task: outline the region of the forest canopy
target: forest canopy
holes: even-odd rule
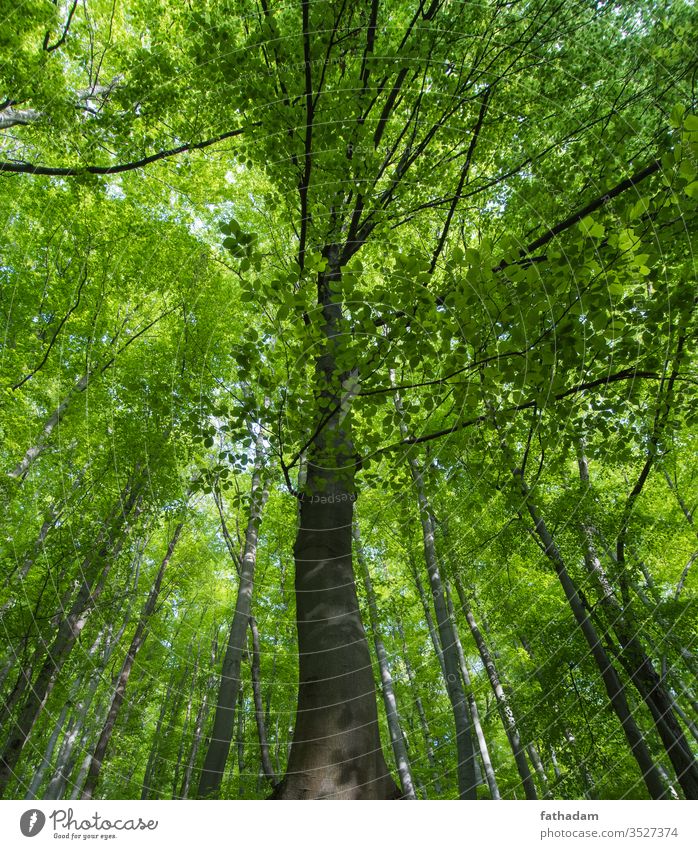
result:
[[[290,0],[122,0],[3,0],[0,33],[0,405],[0,796],[5,798],[538,799],[698,799],[698,622],[696,288],[698,149],[696,7],[690,0],[482,0]]]

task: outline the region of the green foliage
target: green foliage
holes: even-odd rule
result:
[[[90,563],[108,561],[109,572],[38,718],[8,793],[22,796],[36,775],[44,794],[71,732],[79,729],[63,797],[85,778],[80,768],[99,737],[117,676],[177,522],[185,523],[133,671],[98,787],[103,798],[193,795],[205,750],[238,582],[234,560],[247,524],[256,435],[262,433],[270,498],[262,519],[253,610],[260,629],[262,696],[274,770],[283,775],[292,734],[298,676],[292,555],[304,463],[337,458],[336,421],[351,435],[350,473],[410,761],[421,796],[457,798],[453,717],[415,576],[427,585],[419,516],[407,458],[423,465],[443,575],[466,585],[497,662],[523,739],[539,750],[553,797],[644,798],[645,788],[554,571],[538,545],[504,442],[509,446],[611,653],[623,653],[584,559],[584,526],[594,526],[602,567],[690,727],[696,639],[695,497],[695,243],[698,191],[698,119],[693,89],[696,11],[692,3],[434,4],[380,3],[374,28],[365,2],[309,3],[309,32],[303,30],[301,6],[228,0],[95,2],[3,4],[0,43],[1,298],[0,429],[1,692],[9,718],[19,714],[22,670],[43,659]],[[455,617],[502,797],[522,798],[521,783],[481,658],[458,604]],[[244,659],[240,727],[222,787],[225,797],[264,798],[248,651]],[[655,759],[674,777],[649,711],[623,674],[630,702]],[[99,548],[130,480],[139,482],[139,504],[105,553]],[[65,703],[70,707],[43,773],[41,763]],[[584,446],[591,480],[580,484],[576,457]],[[386,718],[379,710],[385,752],[391,747]]]

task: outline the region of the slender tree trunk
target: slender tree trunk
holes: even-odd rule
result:
[[[585,787],[588,791],[593,787],[594,783],[586,765],[577,758],[575,748],[576,742],[573,734],[567,727],[563,727],[563,735],[570,745],[571,749],[575,752],[575,759],[579,768],[583,775]],[[534,657],[532,649],[526,638],[520,634],[519,637],[521,644],[529,658],[535,665],[535,669],[534,673],[540,685],[542,692],[545,692],[545,686]],[[554,748],[550,745],[550,750],[551,760],[556,778],[559,779],[561,775]]]
[[[501,683],[496,665],[488,647],[474,617],[472,609],[460,578],[455,574],[454,582],[464,614],[490,682],[491,687],[495,697],[497,706],[512,752],[522,783],[523,788],[527,799],[537,799],[537,794],[513,712]]]
[[[419,694],[413,668],[409,658],[404,632],[402,625],[399,620],[397,625],[402,645],[403,659],[419,720],[425,745],[426,753],[432,776],[432,781],[437,797],[441,797],[443,792],[436,763],[427,719],[422,700]]]
[[[454,631],[460,666],[471,716],[473,727],[475,731],[484,771],[492,800],[500,800],[501,798],[485,735],[483,730],[468,668],[457,628],[455,614],[452,601],[450,586],[447,579],[445,585],[447,602],[449,615],[454,624]]]
[[[633,622],[631,611],[622,605],[608,579],[596,552],[594,541],[594,528],[587,523],[582,528],[585,540],[584,561],[588,572],[596,579],[600,592],[600,602],[612,629],[621,644],[620,662],[652,714],[656,728],[675,771],[678,780],[687,799],[698,799],[698,763],[674,713],[672,699],[641,642],[638,626]],[[587,461],[582,450],[577,456],[581,482],[589,487],[589,475]]]
[[[417,569],[409,553],[411,572],[419,595],[431,641],[441,669],[442,676],[445,682],[447,676],[442,649],[430,609],[429,601]]]
[[[219,794],[233,735],[234,715],[238,692],[241,685],[241,664],[250,617],[259,530],[263,510],[269,492],[262,482],[263,453],[261,432],[257,440],[256,457],[251,489],[250,513],[246,531],[245,544],[235,609],[231,625],[222,669],[213,727],[198,787],[198,798],[216,798]]]
[[[534,743],[529,743],[526,748],[530,759],[539,780],[539,785],[544,798],[552,798],[549,785],[549,780],[537,748]]]
[[[38,438],[34,444],[28,448],[20,462],[8,473],[11,478],[18,479],[24,479],[27,475],[30,467],[43,450],[47,440],[53,431],[62,419],[74,394],[82,392],[87,388],[92,372],[87,372],[78,380],[51,415],[46,421]]]
[[[215,685],[215,678],[212,672],[207,681],[195,722],[192,744],[179,796],[187,800],[192,776],[208,715],[210,703],[209,696]],[[210,669],[214,670],[218,648],[218,638],[216,633],[212,643],[210,663]]]
[[[379,670],[384,704],[393,751],[402,789],[403,798],[416,799],[414,783],[403,733],[398,712],[392,677],[389,666],[387,654],[379,629],[379,618],[375,595],[370,574],[361,543],[358,522],[353,523],[353,533],[357,562],[362,576],[369,609],[369,618]]]
[[[182,766],[182,761],[184,756],[185,742],[188,736],[194,696],[195,691],[199,665],[201,642],[199,641],[197,647],[197,653],[194,662],[193,670],[191,678],[191,684],[188,689],[188,695],[183,726],[181,731],[179,744],[172,785],[171,799],[178,799],[177,792],[180,783],[180,774]]]
[[[175,686],[176,670],[174,670],[170,677],[163,702],[162,702],[152,740],[143,780],[141,792],[141,800],[151,799],[151,793],[154,788],[154,780],[156,769],[156,765],[159,755],[159,747],[162,736],[162,729],[167,712],[171,705],[172,692]]]
[[[572,732],[568,728],[564,728],[563,734],[573,753],[583,779],[586,791],[586,797],[593,800],[598,799],[598,794],[596,790],[596,785],[593,776],[587,766],[585,757],[583,755],[580,760],[576,755],[577,749],[577,742]]]
[[[95,792],[101,769],[121,707],[123,703],[130,674],[137,655],[146,640],[151,618],[155,611],[164,575],[182,531],[183,522],[176,526],[136,627],[135,632],[118,676],[110,707],[101,733],[96,745],[88,772],[86,782],[81,795],[81,799],[91,799]]]
[[[422,475],[416,460],[411,458],[409,465],[417,496],[423,535],[425,556],[436,620],[446,673],[446,687],[454,715],[456,734],[456,744],[458,763],[457,767],[459,794],[460,799],[476,799],[478,794],[475,776],[475,760],[466,698],[461,678],[453,624],[448,614],[448,608],[439,568],[435,542],[434,521],[425,492]]]
[[[125,538],[127,519],[136,508],[140,492],[130,481],[122,494],[116,520],[108,528],[104,528],[97,543],[97,552],[83,562],[81,569],[82,584],[68,612],[59,623],[56,636],[48,652],[44,663],[33,681],[28,695],[7,741],[0,762],[0,796],[4,795],[31,731],[46,702],[58,673],[67,659],[81,633],[87,619],[102,592],[108,575],[119,554]]]
[[[520,469],[515,467],[513,473],[543,549],[554,569],[573,614],[587,643],[598,668],[611,704],[621,724],[631,751],[640,769],[641,774],[651,798],[666,798],[666,789],[642,734],[633,717],[628,704],[624,687],[608,655],[581,599],[576,586],[568,573],[563,558],[533,500]]]
[[[66,702],[62,707],[61,711],[50,736],[42,759],[35,773],[25,799],[35,799],[43,781],[46,771],[50,765],[57,742],[66,720],[68,712],[68,703]]]
[[[252,651],[251,674],[252,686],[255,709],[255,716],[260,747],[260,756],[262,773],[271,786],[275,787],[277,779],[272,766],[270,757],[265,714],[261,691],[260,672],[260,644],[258,627],[254,617],[250,617],[250,627],[252,638]]]
[[[83,698],[79,700],[73,709],[68,724],[58,755],[55,768],[43,798],[48,799],[58,799],[62,798],[68,781],[75,765],[75,750],[105,668],[118,641],[119,635],[113,640],[108,632],[104,640],[104,647],[100,661],[100,674],[93,674]],[[80,677],[71,690],[70,702],[74,703],[76,697],[84,684],[84,680]],[[104,633],[102,630],[88,652],[88,661],[92,658],[98,649]]]
[[[238,775],[238,798],[244,798],[245,792],[245,708],[244,685],[241,683],[238,695],[238,699],[236,717],[236,724],[235,747],[237,759]]]

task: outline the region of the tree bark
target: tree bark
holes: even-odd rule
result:
[[[120,633],[114,640],[109,630],[104,639],[104,646],[100,660],[98,673],[93,674],[85,693],[73,708],[57,759],[55,768],[43,798],[48,799],[61,799],[63,795],[76,761],[75,750],[85,724],[86,719],[106,667],[120,638]],[[84,679],[78,678],[71,692],[71,704],[84,685]],[[98,649],[104,632],[100,632],[88,653],[88,659],[92,658]]]
[[[121,706],[124,700],[129,677],[137,655],[146,640],[151,617],[155,611],[164,575],[182,531],[184,524],[180,522],[176,526],[138,622],[128,650],[119,674],[112,699],[103,728],[94,751],[81,797],[83,799],[93,798],[104,759],[114,730]]]
[[[533,502],[521,470],[514,467],[513,474],[544,551],[554,569],[569,605],[595,661],[611,704],[621,724],[632,754],[636,761],[651,798],[667,798],[667,791],[642,734],[633,717],[628,704],[624,687],[617,672],[603,646],[599,636],[581,599],[577,588],[569,574],[561,554],[537,507]]]
[[[47,744],[46,749],[39,765],[35,773],[27,793],[24,799],[35,799],[43,781],[46,771],[50,765],[57,742],[66,720],[69,706],[66,701],[62,707]]]
[[[473,690],[470,675],[457,628],[456,619],[452,601],[450,586],[447,579],[445,585],[447,602],[449,615],[454,624],[454,631],[460,666],[473,727],[475,731],[486,779],[492,800],[500,800],[501,798],[485,735],[480,718],[479,711]]]
[[[250,617],[250,629],[252,637],[252,651],[251,674],[256,723],[260,748],[260,761],[263,775],[273,788],[277,782],[277,777],[273,769],[270,756],[265,713],[262,697],[260,675],[260,646],[258,626],[254,617]]]
[[[435,542],[434,519],[425,492],[422,474],[416,459],[409,459],[409,465],[416,492],[423,533],[424,549],[439,637],[446,674],[445,682],[448,695],[453,710],[456,734],[457,767],[459,799],[477,799],[477,785],[475,773],[475,762],[470,721],[464,689],[460,673],[453,622],[449,616],[444,587],[441,579]]]
[[[200,778],[197,794],[199,798],[214,798],[219,795],[233,734],[234,716],[238,693],[241,685],[241,664],[250,617],[259,530],[262,514],[269,490],[262,484],[263,462],[263,451],[261,432],[257,439],[256,457],[251,487],[250,508],[235,609],[231,625],[222,668],[213,727]]]
[[[419,595],[431,641],[441,670],[442,675],[445,681],[447,675],[441,646],[431,613],[429,601],[417,569],[410,556],[410,567],[415,584]]]
[[[52,689],[56,676],[66,661],[79,637],[91,610],[95,605],[103,590],[107,577],[119,554],[126,535],[125,526],[131,513],[136,512],[141,490],[130,479],[120,497],[115,520],[102,530],[96,545],[96,552],[84,561],[81,568],[82,583],[68,612],[59,623],[56,635],[39,672],[33,681],[28,695],[6,743],[0,762],[0,796],[4,795],[24,747]]]
[[[410,661],[402,622],[398,621],[397,626],[402,646],[402,655],[419,721],[425,746],[427,758],[430,767],[434,789],[438,797],[442,797],[442,788],[439,777],[427,718],[423,703],[418,691],[414,670]]]
[[[595,578],[599,589],[600,603],[607,620],[621,645],[620,662],[651,713],[658,733],[674,769],[679,783],[687,799],[698,799],[698,764],[673,710],[673,701],[645,649],[639,636],[639,629],[633,621],[631,612],[619,600],[596,553],[594,542],[594,529],[588,522],[581,527],[585,542],[584,551],[584,560],[588,573]],[[590,482],[586,456],[580,448],[578,455],[578,464],[581,482],[588,487]]]
[[[307,459],[307,477],[298,494],[300,504],[299,526],[294,547],[296,603],[299,657],[299,688],[294,731],[286,775],[272,797],[278,799],[397,799],[400,793],[385,762],[380,741],[375,688],[367,640],[360,615],[352,561],[352,527],[357,457],[354,452],[347,415],[357,375],[344,375],[335,363],[342,347],[341,314],[339,303],[340,253],[338,244],[325,248],[326,269],[318,275],[318,301],[323,317],[324,348],[316,363],[318,418]]]
[[[195,722],[192,744],[180,791],[180,798],[187,800],[192,776],[210,707],[209,696],[215,684],[215,678],[212,672],[207,680],[204,692]],[[214,670],[218,648],[218,638],[216,633],[212,643],[210,659],[210,669]]]
[[[497,706],[512,752],[521,780],[525,795],[527,799],[538,799],[537,794],[514,715],[501,683],[496,665],[474,617],[472,609],[460,578],[456,575],[454,581],[462,609],[486,671],[495,697]]]
[[[386,650],[380,632],[379,618],[375,595],[369,570],[361,543],[359,527],[356,520],[353,525],[353,535],[357,560],[362,576],[369,609],[369,618],[381,681],[382,693],[394,756],[402,790],[402,797],[408,799],[416,799],[414,782],[397,706],[396,698]]]

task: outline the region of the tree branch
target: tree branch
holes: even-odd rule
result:
[[[63,31],[58,41],[54,45],[49,45],[50,31],[47,32],[43,44],[43,49],[50,53],[59,48],[66,40],[71,23],[78,4],[78,0],[74,0],[69,12]]]
[[[620,381],[639,379],[661,379],[660,375],[655,372],[640,371],[630,368],[612,375],[577,385],[552,397],[556,400],[561,400],[568,396],[600,386]],[[459,422],[448,428],[418,437],[411,436],[377,450],[375,454],[386,452],[407,445],[414,445],[432,441],[459,431],[473,425],[483,423],[491,417],[491,413],[484,413],[474,418]],[[501,412],[508,413],[530,409],[539,404],[538,400],[531,400],[505,409]]]
[[[0,161],[0,172],[12,173],[31,174],[39,176],[78,176],[86,174],[103,175],[117,174],[137,169],[157,161],[168,158],[187,151],[203,149],[224,140],[240,135],[245,131],[243,127],[200,142],[184,144],[174,148],[164,150],[135,161],[111,166],[95,166],[59,167],[36,165],[25,162],[14,162]]]

